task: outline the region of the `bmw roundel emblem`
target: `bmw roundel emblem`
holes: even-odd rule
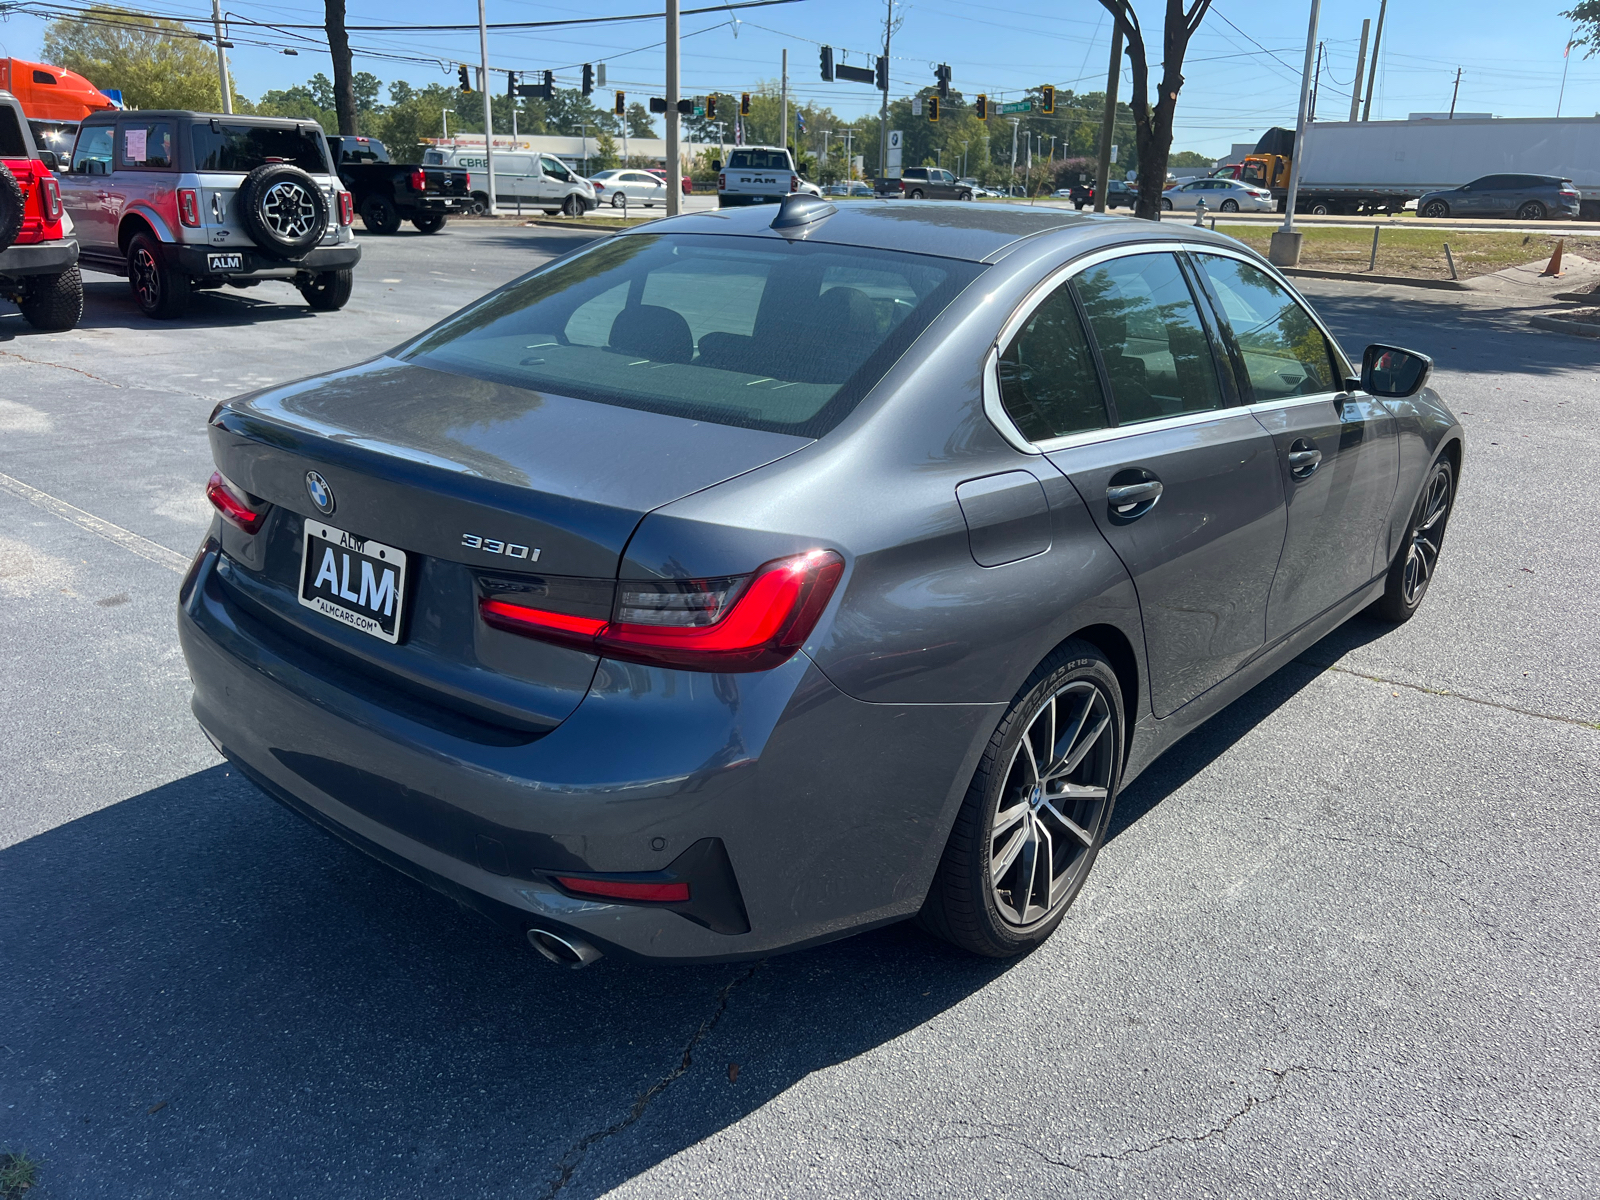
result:
[[[306,473],[306,486],[309,497],[320,512],[330,516],[335,510],[335,499],[331,488],[320,474],[313,470]]]

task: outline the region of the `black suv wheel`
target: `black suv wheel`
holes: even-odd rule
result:
[[[74,265],[66,271],[51,275],[40,275],[29,277],[19,305],[22,315],[33,328],[43,331],[63,331],[72,329],[81,318],[83,309],[83,288],[79,267]]]
[[[368,196],[361,206],[361,215],[365,228],[372,233],[382,235],[392,235],[399,231],[402,220],[394,203],[387,197],[379,195]]]
[[[281,260],[300,259],[319,243],[328,226],[328,208],[326,199],[317,183],[304,171],[286,163],[267,163],[250,171],[240,186],[236,199],[240,221],[259,251],[265,256]]]
[[[322,272],[297,285],[309,306],[317,311],[335,311],[345,306],[349,299],[353,288],[353,269],[345,269]]]
[[[130,287],[137,305],[146,315],[158,319],[171,319],[183,315],[187,308],[191,290],[189,277],[175,271],[164,259],[159,243],[148,233],[139,233],[132,238],[128,250],[128,275]]]

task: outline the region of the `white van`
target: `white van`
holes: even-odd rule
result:
[[[537,209],[552,215],[559,212],[575,217],[598,206],[596,195],[591,184],[551,154],[520,151],[497,151],[494,156],[496,201],[502,209]],[[487,162],[483,152],[475,149],[427,149],[423,156],[423,165],[449,167],[469,170],[469,190],[482,212],[487,210]]]

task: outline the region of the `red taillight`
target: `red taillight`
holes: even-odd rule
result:
[[[352,224],[354,215],[353,194],[348,191],[339,191],[338,196],[339,223],[343,226],[348,226]]]
[[[555,881],[568,891],[591,896],[636,902],[687,902],[690,898],[690,886],[688,882],[642,882],[626,880],[589,879],[572,877],[555,877]]]
[[[177,192],[179,215],[180,222],[184,227],[198,228],[201,223],[198,193],[196,189],[179,188]]]
[[[790,182],[789,191],[791,194],[799,191],[799,181],[797,177],[792,175]]]
[[[254,534],[258,531],[266,515],[268,507],[265,503],[250,496],[218,472],[213,472],[206,488],[206,497],[225,519],[246,533]]]
[[[905,181],[902,179],[898,181],[899,190],[903,193],[906,191],[906,186]]]
[[[54,175],[46,174],[41,177],[41,199],[44,207],[47,223],[53,224],[61,218],[63,211],[61,195],[58,182]]]
[[[594,189],[597,193],[605,191],[605,185],[603,182],[596,180],[592,180],[591,183]]]
[[[426,191],[426,178],[425,173],[421,167],[418,167],[413,169],[409,177],[411,190],[421,193]]]
[[[611,658],[701,671],[740,672],[772,669],[791,658],[812,632],[843,573],[843,558],[831,550],[819,550],[767,563],[750,576],[686,581],[621,581],[611,621],[570,615],[492,599],[479,601],[484,621],[497,628],[559,643]]]
[[[718,179],[718,190],[725,190],[726,184],[725,174],[719,172]]]

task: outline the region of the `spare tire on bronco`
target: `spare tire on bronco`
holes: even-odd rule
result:
[[[266,163],[252,170],[241,183],[235,199],[239,219],[260,252],[267,257],[290,261],[302,258],[321,241],[328,225],[328,206],[321,189],[309,174],[297,167],[284,163]]]

